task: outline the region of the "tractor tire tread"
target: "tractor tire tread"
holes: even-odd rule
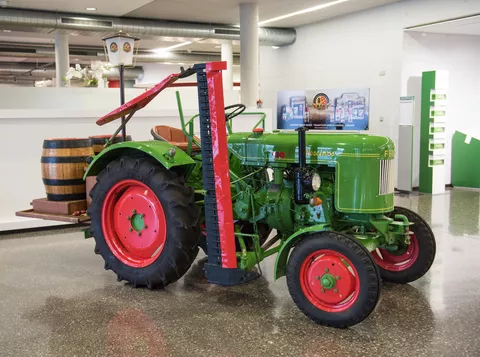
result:
[[[395,206],[392,214],[403,214],[408,218],[410,222],[415,223],[412,227],[419,244],[420,249],[418,258],[414,265],[404,271],[396,272],[388,271],[379,267],[383,281],[400,284],[406,284],[417,280],[427,273],[434,261],[436,253],[436,243],[434,233],[426,221],[419,215],[415,212],[409,209],[403,207]]]
[[[358,243],[352,238],[342,233],[330,231],[326,231],[309,235],[302,239],[294,248],[290,256],[287,266],[287,286],[294,302],[304,314],[318,324],[331,327],[340,328],[346,328],[356,324],[367,318],[374,309],[380,299],[381,280],[379,271],[370,254],[362,245]],[[358,264],[357,270],[363,281],[361,287],[361,302],[356,303],[349,309],[345,311],[335,313],[331,313],[318,309],[305,297],[299,282],[300,281],[299,272],[304,260],[310,253],[317,249],[330,249],[339,251],[353,261]],[[363,269],[360,272],[359,266]]]
[[[178,280],[187,272],[197,255],[200,236],[199,224],[200,210],[192,198],[192,192],[189,187],[182,185],[180,177],[173,171],[169,171],[155,162],[146,158],[135,159],[128,157],[122,157],[111,162],[97,177],[97,183],[90,192],[92,203],[87,213],[92,218],[92,231],[98,251],[105,261],[105,267],[114,271],[118,279],[128,281],[135,287],[145,286],[149,288],[161,288]],[[167,221],[167,239],[162,254],[151,265],[141,268],[135,268],[128,266],[117,259],[110,250],[104,239],[101,221],[103,199],[112,185],[120,180],[131,179],[140,181],[150,186],[162,203]],[[178,222],[172,225],[173,221]]]

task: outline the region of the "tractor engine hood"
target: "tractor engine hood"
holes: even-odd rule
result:
[[[319,164],[328,161],[337,161],[338,157],[359,158],[375,158],[387,160],[393,159],[395,154],[395,147],[393,141],[387,137],[363,134],[331,133],[306,132],[306,154],[307,164]],[[298,163],[298,136],[296,132],[280,132],[276,133],[236,133],[228,136],[228,145],[231,152],[245,164],[257,165],[272,164],[287,164]]]

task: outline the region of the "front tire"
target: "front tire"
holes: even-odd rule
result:
[[[408,209],[396,206],[390,216],[393,218],[395,214],[401,214],[407,217],[410,222],[415,224],[411,225],[409,230],[413,233],[410,237],[410,245],[406,246],[399,253],[390,252],[384,249],[378,249],[372,252],[372,256],[379,267],[382,278],[385,281],[400,284],[405,284],[417,280],[427,273],[433,263],[436,252],[436,244],[434,235],[431,229],[424,219],[416,213]]]
[[[128,157],[122,157],[110,163],[97,177],[97,182],[90,194],[93,199],[87,214],[91,217],[91,229],[96,242],[96,249],[105,261],[105,269],[111,269],[118,275],[117,281],[126,280],[134,286],[163,287],[176,281],[186,273],[197,255],[200,232],[198,225],[200,212],[194,201],[194,194],[192,189],[185,186],[181,177],[157,164],[145,158],[136,159]]]
[[[340,328],[345,328],[356,324],[364,320],[374,309],[379,299],[380,293],[380,276],[377,268],[369,252],[361,245],[351,238],[341,233],[333,232],[320,232],[307,237],[296,245],[289,259],[286,274],[289,291],[294,301],[303,313],[317,323],[322,325]]]

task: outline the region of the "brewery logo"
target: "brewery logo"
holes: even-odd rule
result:
[[[131,43],[125,42],[123,46],[123,48],[124,52],[128,53],[131,52],[132,48],[130,44]]]
[[[318,93],[314,98],[313,103],[313,107],[316,109],[321,110],[325,110],[328,108],[330,101],[329,97],[324,93]]]
[[[116,42],[112,42],[110,45],[110,50],[112,53],[116,53],[118,50],[118,46]]]

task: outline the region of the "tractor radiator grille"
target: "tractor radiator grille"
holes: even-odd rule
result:
[[[393,160],[380,160],[380,165],[379,188],[379,195],[383,195],[390,194],[394,192],[394,169]]]

